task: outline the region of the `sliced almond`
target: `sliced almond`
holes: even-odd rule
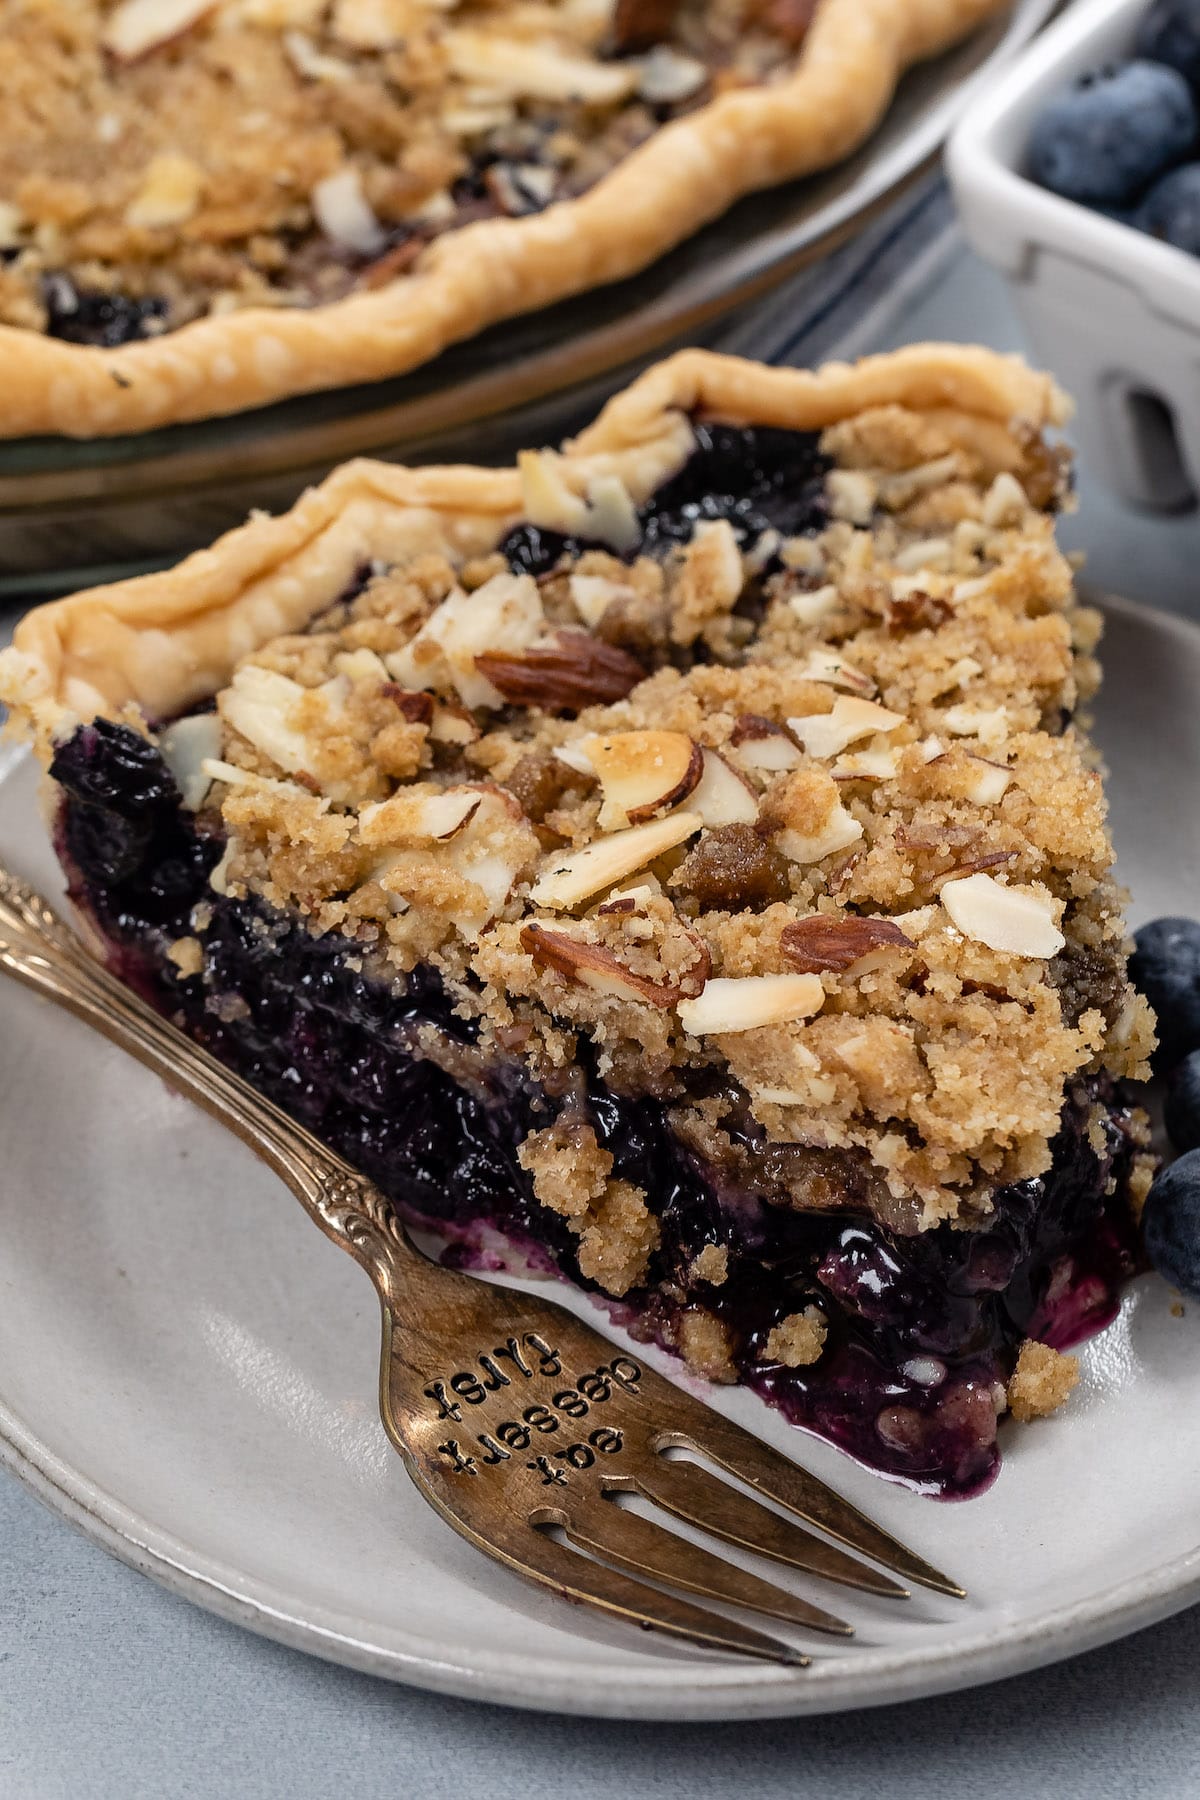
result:
[[[789,597],[788,606],[795,617],[803,624],[817,623],[834,611],[839,603],[839,592],[836,586],[829,584],[810,592],[795,593]]]
[[[816,864],[826,857],[850,846],[864,836],[863,825],[839,803],[830,813],[820,831],[808,835],[794,829],[785,829],[776,833],[773,840],[781,852],[791,860],[801,864]]]
[[[698,93],[709,79],[709,72],[705,64],[696,58],[677,51],[668,44],[657,44],[641,60],[638,91],[641,98],[652,105],[670,105],[679,103]]]
[[[540,636],[545,626],[540,593],[531,577],[500,573],[471,594],[456,588],[442,601],[408,645],[384,659],[390,674],[405,687],[455,692],[466,707],[501,708],[505,697],[477,667],[477,659],[487,651],[517,655]]]
[[[820,758],[834,757],[858,740],[876,733],[893,731],[905,722],[904,717],[872,701],[853,696],[839,696],[830,714],[791,718],[788,722],[790,729],[812,756]]]
[[[713,829],[734,824],[753,824],[758,816],[759,803],[757,796],[747,783],[718,752],[706,748],[702,754],[702,774],[689,800],[689,809],[701,817],[706,827]]]
[[[477,815],[484,796],[478,788],[457,787],[435,792],[402,789],[391,799],[364,807],[359,815],[359,839],[367,848],[406,842],[445,842],[456,836]]]
[[[571,574],[568,583],[569,594],[576,611],[589,629],[594,629],[613,602],[632,593],[631,588],[606,576]]]
[[[767,773],[783,773],[798,767],[802,760],[802,754],[787,728],[759,715],[745,714],[736,720],[731,742],[741,765]]]
[[[893,778],[898,772],[901,752],[891,749],[846,753],[833,764],[832,774],[835,780],[884,780]]]
[[[531,902],[558,910],[569,909],[623,879],[695,834],[704,824],[697,813],[683,812],[603,837],[575,852],[552,859],[530,893]]]
[[[806,679],[844,689],[862,696],[869,696],[875,692],[875,683],[871,677],[848,662],[835,651],[824,647],[816,647],[810,651],[807,660],[797,672]]]
[[[998,804],[1012,783],[1013,777],[1011,772],[1006,766],[972,755],[968,760],[970,765],[966,793],[966,797],[974,803],[982,806]]]
[[[824,1004],[825,992],[818,975],[799,974],[710,979],[697,998],[680,1002],[677,1014],[685,1030],[694,1037],[738,1033],[773,1024],[804,1020],[817,1014]]]
[[[575,772],[587,776],[595,777],[596,772],[595,767],[585,747],[587,739],[581,741],[571,742],[557,747],[553,753],[556,759]]]
[[[850,915],[815,914],[788,924],[780,935],[780,951],[788,961],[805,973],[842,972],[850,969],[871,952],[887,947],[911,947],[911,941],[894,921]]]
[[[237,669],[220,699],[220,713],[244,738],[291,775],[306,770],[314,759],[316,746],[289,722],[293,713],[309,692],[282,674],[248,663]]]
[[[108,16],[101,33],[102,47],[120,61],[126,63],[134,62],[169,43],[201,21],[217,5],[217,0],[124,0]]]
[[[1055,921],[1053,904],[1048,897],[1028,890],[1003,886],[990,875],[979,873],[942,884],[940,900],[955,926],[967,937],[992,949],[1032,959],[1051,958],[1063,949],[1066,940]]]
[[[358,255],[377,256],[385,245],[385,234],[363,191],[361,172],[353,166],[347,166],[324,178],[314,186],[310,198],[314,218],[319,229],[332,242]]]
[[[581,745],[603,787],[604,803],[599,820],[602,830],[642,822],[686,799],[699,782],[703,768],[702,751],[688,735],[672,731],[640,730],[588,737]]]
[[[940,738],[935,735],[931,735],[922,740],[918,747],[923,765],[927,765],[937,760],[946,754],[946,747]]]
[[[551,42],[506,36],[500,31],[465,27],[449,29],[442,34],[442,45],[454,73],[470,86],[518,99],[612,105],[628,97],[636,87],[639,72],[630,64],[612,63],[557,48]]]
[[[212,784],[212,776],[204,767],[207,760],[219,758],[222,745],[222,729],[220,717],[215,713],[205,713],[179,719],[165,729],[159,737],[159,749],[180,791],[184,808],[190,811],[198,811]]]
[[[584,535],[623,554],[634,550],[642,540],[642,526],[632,497],[624,483],[616,473],[610,472],[592,477],[587,486],[587,515]]]
[[[664,1010],[671,1008],[680,997],[680,988],[666,981],[658,982],[630,970],[613,951],[559,931],[550,930],[534,921],[522,927],[520,943],[538,966],[550,967],[574,981],[606,996],[643,1002]]]
[[[449,702],[434,707],[429,723],[430,738],[435,742],[463,747],[476,741],[482,735],[471,713],[463,707]]]
[[[987,709],[965,704],[958,704],[947,709],[941,714],[943,727],[951,735],[961,737],[974,737],[984,744],[991,745],[1003,743],[1009,730],[1007,713],[1003,707]]]
[[[982,517],[984,524],[993,529],[1020,523],[1029,509],[1029,502],[1024,489],[1014,475],[1007,471],[1001,471],[996,477],[984,500]]]
[[[877,480],[864,471],[845,469],[833,469],[826,477],[825,488],[831,512],[834,518],[864,527],[870,524],[876,507],[879,492]]]

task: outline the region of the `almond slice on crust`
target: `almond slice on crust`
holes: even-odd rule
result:
[[[477,660],[488,652],[501,652],[507,657],[517,656],[541,635],[545,626],[540,593],[531,577],[502,572],[470,594],[456,588],[437,606],[408,645],[384,658],[390,674],[405,687],[453,693],[467,707],[501,708],[505,697],[480,670]]]
[[[697,813],[682,812],[603,837],[570,854],[554,858],[530,891],[531,903],[557,910],[567,910],[638,870],[696,833],[704,824]]]
[[[757,796],[740,774],[716,751],[704,749],[702,753],[702,774],[689,799],[689,809],[700,816],[706,827],[713,829],[736,824],[753,824],[758,817],[759,804]]]
[[[783,773],[798,767],[802,760],[802,753],[786,727],[760,715],[743,714],[736,719],[731,742],[739,760],[744,766],[767,773]]]
[[[969,760],[971,766],[968,775],[967,798],[977,805],[997,805],[1013,782],[1012,772],[1004,765],[995,763],[987,759],[971,756]]]
[[[912,941],[890,920],[849,915],[815,914],[788,924],[780,935],[780,950],[786,960],[804,973],[845,972],[872,951],[886,947],[912,947]]]
[[[788,726],[811,756],[826,758],[838,755],[852,743],[864,737],[893,731],[906,721],[904,717],[872,701],[855,696],[839,696],[830,713],[788,719]]]
[[[478,812],[484,795],[478,788],[457,787],[435,792],[418,792],[401,790],[389,800],[368,805],[359,813],[359,838],[365,846],[390,845],[405,841],[446,842],[456,836]]]
[[[894,778],[898,772],[900,764],[900,752],[894,749],[881,749],[847,753],[838,758],[831,771],[835,780],[886,780]]]
[[[820,1012],[826,996],[820,978],[814,974],[786,974],[711,979],[695,999],[681,1001],[678,1008],[679,1021],[690,1035],[701,1036],[737,1033],[773,1024],[805,1020]]]
[[[531,955],[536,966],[548,967],[570,979],[603,995],[645,1003],[663,1010],[669,1010],[680,999],[680,989],[668,982],[656,982],[631,970],[608,948],[587,942],[563,932],[548,929],[534,921],[523,927],[520,936],[521,947]]]
[[[939,899],[956,927],[965,936],[994,950],[1032,959],[1046,959],[1054,956],[1065,947],[1065,938],[1055,921],[1053,904],[1048,895],[1043,896],[1025,889],[1005,887],[989,874],[978,873],[943,883]]]
[[[643,822],[687,799],[700,781],[705,761],[699,746],[687,734],[665,730],[635,730],[585,738],[580,746],[601,783],[605,802],[598,820],[603,830]]]
[[[109,16],[101,32],[101,45],[120,62],[134,63],[189,30],[215,8],[218,0],[124,0]]]
[[[876,684],[868,674],[849,663],[835,651],[821,647],[810,650],[806,663],[798,670],[798,674],[809,680],[844,689],[863,697],[870,697],[876,690]]]

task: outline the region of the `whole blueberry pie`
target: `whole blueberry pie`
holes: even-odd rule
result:
[[[1079,604],[1053,529],[1070,474],[1053,434],[1062,396],[1016,359],[932,345],[809,374],[686,352],[644,375],[563,452],[528,452],[513,470],[346,465],[281,518],[259,517],[176,568],[39,608],[0,661],[0,688],[50,768],[54,838],[75,900],[105,956],[127,981],[381,1184],[407,1220],[436,1228],[454,1258],[493,1265],[516,1256],[591,1290],[638,1336],[670,1347],[710,1381],[748,1383],[799,1423],[894,1477],[939,1494],[977,1491],[996,1469],[998,1418],[1051,1411],[1076,1382],[1068,1347],[1107,1323],[1136,1261],[1135,1217],[1152,1175],[1145,1123],[1121,1085],[1145,1074],[1153,1018],[1131,987],[1100,776],[1078,712],[1096,686],[1097,616]]]
[[[239,411],[302,392],[367,382],[409,370],[493,323],[634,274],[749,193],[830,166],[860,146],[886,113],[902,73],[1007,9],[1011,0],[0,0],[0,390],[0,436],[118,434]]]

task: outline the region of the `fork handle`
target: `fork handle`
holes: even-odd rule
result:
[[[425,1267],[425,1260],[412,1246],[382,1191],[281,1110],[156,1012],[95,959],[38,892],[0,866],[0,968],[89,1023],[234,1132],[281,1177],[325,1234],[347,1251],[368,1271],[385,1301],[394,1302],[404,1276]]]

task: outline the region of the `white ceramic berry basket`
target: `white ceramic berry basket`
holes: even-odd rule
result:
[[[1040,187],[1021,172],[1033,124],[1041,108],[1076,77],[1130,53],[1138,22],[1151,0],[1079,0],[992,85],[957,128],[948,151],[948,168],[966,235],[976,251],[1006,275],[1038,356],[1077,400],[1080,452],[1103,482],[1136,505],[1174,511],[1195,505],[1200,494],[1200,260]]]

